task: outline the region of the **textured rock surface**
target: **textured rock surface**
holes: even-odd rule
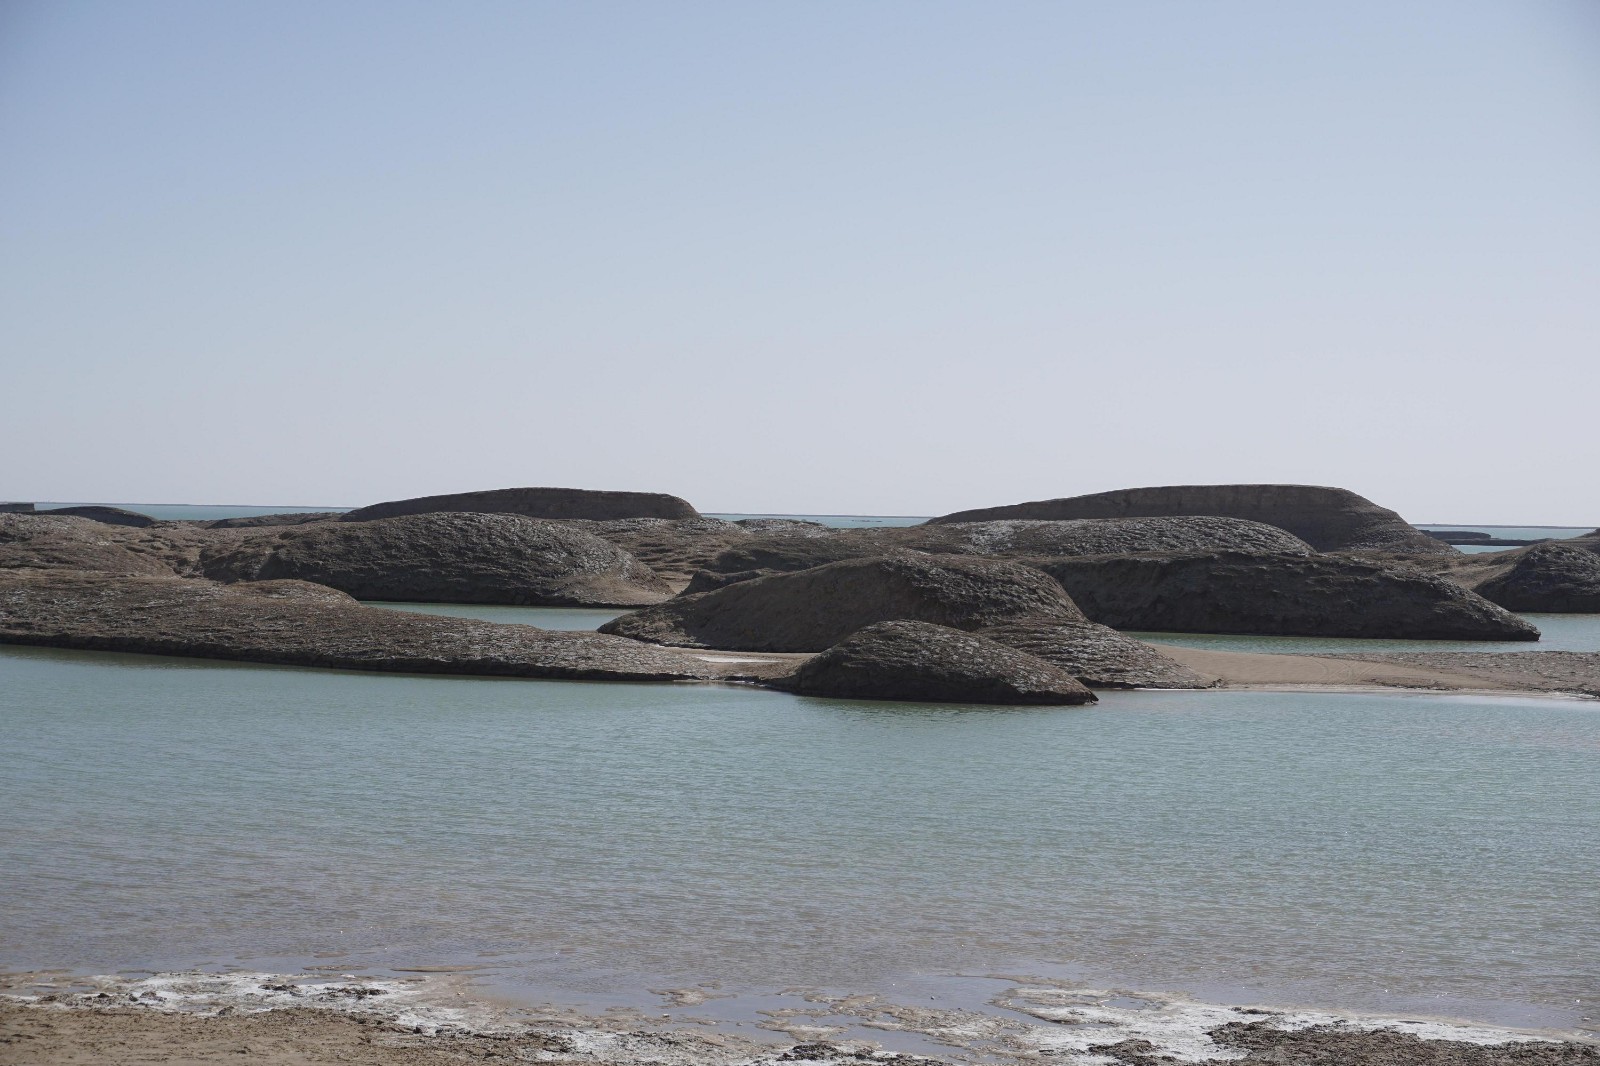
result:
[[[1349,653],[1327,656],[1332,659],[1347,659],[1380,664],[1399,664],[1450,671],[1455,674],[1482,677],[1486,688],[1498,687],[1521,691],[1543,691],[1579,694],[1600,698],[1600,652],[1549,651],[1545,652],[1439,652]]]
[[[1014,558],[1159,551],[1189,551],[1312,552],[1310,546],[1282,529],[1244,520],[1203,516],[1053,521],[1019,520],[826,531],[806,537],[790,535],[751,536],[733,543],[701,566],[707,576],[697,577],[690,587],[697,591],[775,572],[790,572],[851,558],[863,558],[904,550],[936,554]]]
[[[925,551],[1017,557],[1116,554],[1159,551],[1237,551],[1311,554],[1313,547],[1287,531],[1268,524],[1236,518],[1201,515],[1063,520],[1004,520],[931,524],[894,531],[906,546]]]
[[[156,520],[142,513],[111,506],[97,505],[83,505],[44,510],[36,512],[43,515],[77,517],[89,519],[107,524],[132,527],[147,527],[155,524]]]
[[[203,553],[199,565],[205,577],[227,581],[295,579],[320,583],[368,600],[414,601],[565,606],[635,606],[659,602],[671,594],[667,586],[647,567],[611,543],[568,525],[505,514],[440,513],[405,516],[357,523],[319,522],[240,537]]]
[[[1476,593],[1512,611],[1600,613],[1600,555],[1579,546],[1551,541],[1509,554],[1517,557],[1503,564],[1503,568],[1473,586]]]
[[[1118,629],[1158,631],[1428,639],[1536,640],[1538,629],[1504,609],[1433,573],[1342,556],[1252,555],[1238,553],[1095,556],[1035,560],[1033,564],[1057,579],[1090,619]]]
[[[293,581],[227,585],[194,579],[112,576],[74,572],[0,571],[0,642],[96,650],[163,654],[347,669],[590,680],[675,680],[711,677],[715,668],[691,656],[599,634],[551,632],[529,626],[415,614],[364,606],[329,588]]]
[[[1400,551],[1421,554],[1443,554],[1454,550],[1409,525],[1396,513],[1345,489],[1315,486],[1246,484],[1242,485],[1176,486],[1128,489],[1083,496],[964,511],[931,520],[935,524],[1013,519],[1066,519],[1146,517],[1168,515],[1214,515],[1255,521],[1285,529],[1320,551],[1345,550]]]
[[[983,629],[979,634],[1037,657],[1066,671],[1090,688],[1201,688],[1213,686],[1217,680],[1182,665],[1154,647],[1095,623],[1015,623]]]
[[[775,574],[699,594],[686,596],[618,618],[600,630],[662,644],[756,651],[821,651],[861,628],[880,621],[917,620],[969,631],[1019,621],[1084,622],[1083,615],[1054,581],[1036,569],[1004,561],[906,554],[845,561],[792,573]]]
[[[344,521],[362,521],[406,515],[443,512],[477,512],[513,514],[531,518],[601,520],[637,518],[698,519],[699,513],[684,500],[667,494],[539,487],[488,490],[431,496],[379,503],[351,511],[342,516]]]
[[[785,687],[803,695],[858,699],[995,704],[1072,705],[1093,702],[1095,697],[1073,676],[1043,660],[981,636],[923,622],[891,621],[867,626],[803,663]]]
[[[159,549],[126,535],[122,528],[84,518],[20,513],[0,513],[0,569],[28,568],[86,570],[128,575],[173,575],[173,569]]]
[[[294,512],[274,514],[218,519],[197,523],[207,529],[227,529],[296,525],[318,522],[339,520],[343,514],[339,512]]]
[[[723,550],[750,537],[752,532],[739,524],[712,518],[676,520],[645,518],[594,522],[575,522],[571,524],[604,539],[628,552],[648,565],[664,579],[680,586]]]

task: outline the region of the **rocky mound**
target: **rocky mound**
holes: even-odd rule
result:
[[[1046,661],[1066,671],[1091,689],[1118,688],[1201,688],[1213,686],[1217,680],[1182,665],[1150,645],[1095,623],[1016,623],[982,629],[979,634]]]
[[[1311,554],[1313,547],[1280,527],[1243,519],[1198,515],[1061,520],[1004,520],[969,522],[939,522],[893,531],[906,546],[925,551],[1017,557],[1119,554],[1139,552],[1228,551]]]
[[[145,514],[112,506],[96,505],[84,505],[50,509],[34,513],[44,515],[85,518],[107,524],[134,527],[147,527],[155,524],[157,520]]]
[[[1476,592],[1492,602],[1513,611],[1585,613],[1600,613],[1600,554],[1563,542],[1546,542],[1507,555],[1516,556],[1473,587]]]
[[[127,575],[173,575],[173,570],[160,551],[134,537],[127,536],[122,529],[85,518],[56,515],[20,513],[0,513],[0,570],[25,568],[82,570]]]
[[[498,489],[430,496],[375,504],[348,512],[341,518],[354,522],[408,515],[443,512],[475,512],[513,514],[533,518],[567,520],[607,520],[637,518],[694,519],[700,517],[697,511],[684,500],[667,494],[539,487]]]
[[[1283,528],[1320,551],[1353,550],[1440,554],[1454,550],[1409,525],[1397,514],[1345,489],[1313,486],[1248,484],[1244,485],[1179,486],[1141,488],[959,512],[931,520],[932,525],[1010,519],[1069,519],[1207,515],[1243,519]]]
[[[1343,556],[1251,555],[1240,553],[1162,554],[1039,559],[1032,564],[1054,577],[1091,620],[1124,630],[1421,639],[1538,640],[1538,630],[1521,618],[1436,574]]]
[[[1032,568],[1004,561],[904,554],[844,561],[793,573],[774,574],[703,593],[689,595],[615,619],[600,631],[668,645],[758,651],[822,651],[862,628],[880,621],[915,620],[967,631],[1020,621],[1077,623],[1086,619],[1050,577]]]
[[[199,657],[345,669],[588,680],[658,681],[709,678],[713,667],[690,656],[594,633],[553,632],[522,625],[414,614],[364,606],[329,588],[289,580],[225,586],[202,580],[148,577],[119,577],[63,571],[43,572],[0,571],[0,643]]]
[[[294,512],[229,518],[204,521],[199,523],[204,529],[228,529],[296,525],[325,521],[335,521],[342,517],[341,512]]]
[[[864,628],[803,663],[790,680],[781,686],[803,695],[853,699],[1021,705],[1077,705],[1095,701],[1093,694],[1066,672],[1038,658],[977,635],[918,621],[885,621]]]
[[[413,515],[357,523],[318,522],[251,536],[236,536],[202,554],[199,565],[204,577],[223,581],[302,580],[323,584],[367,600],[513,604],[545,606],[637,606],[666,600],[671,591],[648,567],[608,542],[571,526],[505,514],[441,513]]]

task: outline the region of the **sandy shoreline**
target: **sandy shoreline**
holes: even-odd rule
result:
[[[680,1009],[674,1015],[624,1007],[587,1014],[560,1008],[511,1008],[476,997],[470,982],[448,974],[389,979],[292,975],[191,973],[121,979],[15,974],[0,978],[0,1063],[69,1066],[91,1063],[261,1063],[278,1066],[354,1063],[372,1066],[430,1066],[467,1061],[542,1062],[595,1066],[764,1066],[777,1063],[886,1064],[1040,1061],[1151,1066],[1157,1062],[1338,1063],[1344,1066],[1557,1066],[1600,1065],[1600,1045],[1577,1034],[1536,1033],[1433,1020],[1364,1018],[1319,1012],[1209,1005],[1116,991],[1079,989],[1037,978],[1014,978],[982,1009],[928,1005],[870,995],[791,994],[792,1006],[762,1009],[750,1028],[736,1030],[693,1011],[724,994],[702,988],[658,990],[662,1005]]]
[[[1311,655],[1233,652],[1155,643],[1163,653],[1199,673],[1217,679],[1220,687],[1249,689],[1300,688],[1331,691],[1404,690],[1473,694],[1547,696],[1556,695],[1600,697],[1600,654],[1565,652],[1417,652]]]

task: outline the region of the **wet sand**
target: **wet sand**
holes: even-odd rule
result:
[[[440,1066],[472,1061],[569,1063],[596,1066],[765,1066],[778,1063],[887,1064],[1060,1062],[1153,1066],[1157,1063],[1336,1064],[1347,1066],[1600,1066],[1600,1044],[1582,1039],[1435,1021],[1349,1018],[1323,1013],[1219,1006],[1079,989],[1037,978],[1000,978],[1006,989],[983,1004],[953,1006],[791,990],[789,1006],[759,1010],[753,1027],[735,1032],[694,1010],[728,994],[703,988],[658,990],[658,1007],[627,1007],[586,1014],[563,1008],[514,1008],[480,999],[464,975],[432,975],[398,980],[198,973],[125,979],[16,974],[0,976],[0,1063],[48,1066],[163,1063],[173,1066],[247,1062],[278,1066],[350,1063],[372,1066]]]
[[[1230,688],[1311,688],[1334,691],[1384,689],[1401,689],[1464,693],[1545,695],[1564,694],[1600,697],[1600,653],[1554,652],[1417,652],[1321,655],[1235,652],[1156,644],[1164,654]]]

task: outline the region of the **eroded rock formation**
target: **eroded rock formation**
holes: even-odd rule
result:
[[[476,512],[514,514],[534,518],[566,520],[608,520],[638,518],[693,519],[701,516],[692,506],[680,498],[661,493],[625,492],[581,489],[536,487],[487,490],[422,497],[376,504],[356,509],[342,516],[343,520],[354,522],[407,515],[444,512]]]
[[[918,621],[886,621],[867,626],[806,661],[788,681],[778,684],[800,694],[853,699],[1027,705],[1073,705],[1093,702],[1096,697],[1070,674],[1041,659],[979,635]]]
[[[880,621],[915,620],[969,631],[1011,622],[1084,622],[1084,617],[1056,582],[1037,569],[997,560],[907,554],[848,560],[792,573],[775,574],[704,593],[688,595],[619,618],[602,627],[601,631],[661,644],[756,651],[821,651],[861,628]]]
[[[1032,564],[1054,577],[1091,620],[1125,630],[1412,639],[1538,640],[1538,628],[1441,576],[1410,568],[1343,556],[1255,555],[1240,553],[1199,553],[1036,559]]]
[[[1512,611],[1583,613],[1600,613],[1600,555],[1581,546],[1552,540],[1507,555],[1515,555],[1472,587],[1479,595]]]
[[[1120,518],[1183,515],[1208,515],[1238,518],[1268,524],[1288,531],[1320,551],[1352,550],[1393,551],[1421,554],[1442,554],[1454,550],[1416,529],[1394,512],[1346,489],[1297,485],[1244,484],[1240,485],[1167,486],[1118,490],[1083,496],[964,511],[931,520],[932,524],[959,523],[1008,519],[1051,519]]]
[[[698,679],[717,676],[713,666],[686,654],[600,634],[548,631],[529,626],[414,614],[365,606],[330,588],[298,581],[273,581],[232,585],[169,577],[122,577],[66,571],[11,571],[0,571],[0,642],[95,650],[163,654],[344,669],[582,680],[653,681]]]
[[[549,606],[637,606],[666,600],[671,590],[646,566],[611,543],[570,525],[505,514],[436,512],[356,523],[318,522],[234,538],[201,553],[200,570],[208,578],[226,581],[293,579],[317,582],[368,600],[492,603]]]
[[[58,569],[96,571],[125,575],[173,575],[174,570],[159,548],[143,542],[142,538],[126,536],[121,528],[79,517],[16,513],[0,513],[0,569]]]
[[[1092,689],[1143,688],[1203,688],[1213,686],[1217,680],[1182,665],[1154,647],[1096,623],[1013,623],[979,630],[979,634],[1054,664]]]

